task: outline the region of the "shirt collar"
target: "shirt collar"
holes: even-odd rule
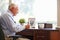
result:
[[[13,13],[9,10],[7,11],[9,15],[13,16]]]

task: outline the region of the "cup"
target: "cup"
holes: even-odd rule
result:
[[[44,27],[44,24],[38,24],[38,28],[41,29],[45,28]]]

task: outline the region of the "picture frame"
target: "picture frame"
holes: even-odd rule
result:
[[[28,21],[30,25],[31,28],[35,28],[35,18],[29,18]]]

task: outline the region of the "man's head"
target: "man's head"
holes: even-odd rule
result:
[[[9,5],[9,9],[12,13],[14,17],[18,12],[18,6],[12,3],[12,4]]]

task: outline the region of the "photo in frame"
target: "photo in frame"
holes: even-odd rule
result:
[[[31,28],[35,28],[35,18],[29,18],[28,21],[30,25]]]

